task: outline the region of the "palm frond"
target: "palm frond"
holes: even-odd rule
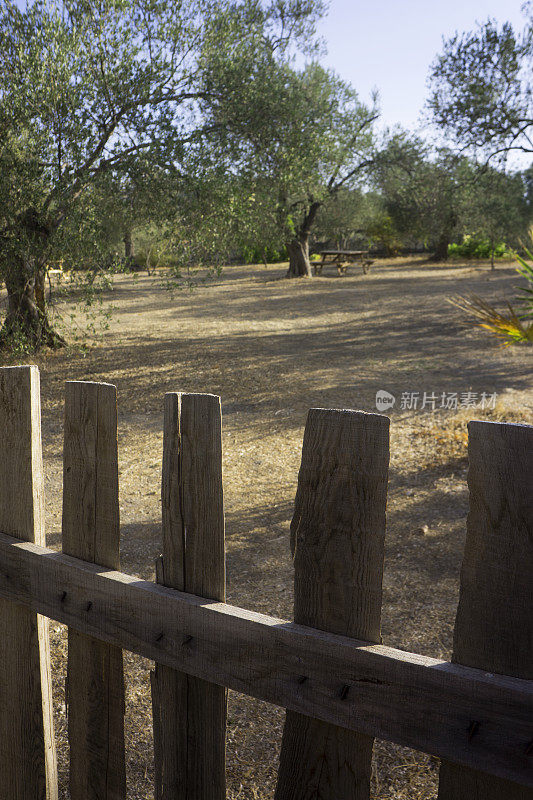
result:
[[[468,297],[457,296],[449,298],[449,302],[468,314],[475,317],[474,325],[488,330],[501,340],[504,347],[517,343],[533,343],[533,322],[529,323],[524,322],[524,318],[515,311],[511,304],[507,302],[507,311],[502,313],[489,303],[478,296],[474,295]]]

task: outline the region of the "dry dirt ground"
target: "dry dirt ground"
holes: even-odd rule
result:
[[[214,392],[222,397],[228,588],[229,602],[290,619],[293,581],[288,537],[306,413],[311,406],[375,410],[375,393],[384,388],[398,397],[391,415],[391,460],[382,630],[384,643],[438,657],[450,657],[467,508],[466,471],[466,422],[470,417],[532,422],[531,347],[501,348],[493,337],[471,327],[446,299],[450,294],[474,292],[490,300],[515,297],[517,277],[512,264],[500,264],[492,274],[487,263],[434,265],[419,259],[396,259],[377,263],[370,274],[362,277],[359,269],[340,279],[333,272],[311,280],[283,281],[284,266],[227,268],[217,282],[170,296],[157,279],[121,277],[105,300],[117,308],[103,338],[85,351],[71,349],[38,357],[41,374],[49,544],[60,546],[63,383],[69,379],[108,381],[118,385],[123,570],[152,579],[154,560],[160,549],[159,481],[162,444],[162,402],[165,391]],[[230,693],[228,729],[228,797],[233,800],[272,799],[284,712],[268,705]],[[126,653],[128,795],[132,798],[153,798],[149,663]],[[434,759],[386,744],[376,743],[373,798],[421,800],[436,797],[437,765]],[[402,392],[436,393],[467,392],[497,394],[496,409],[410,410],[401,408]],[[65,630],[52,625],[57,730],[63,797],[66,797],[67,754],[64,696]]]

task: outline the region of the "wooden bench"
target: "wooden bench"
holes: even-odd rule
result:
[[[363,274],[367,274],[373,262],[369,257],[369,251],[358,250],[358,251],[327,250],[320,253],[322,261],[313,263],[314,275],[322,275],[322,270],[324,265],[335,265],[339,276],[346,275],[348,266],[357,263],[361,263]]]

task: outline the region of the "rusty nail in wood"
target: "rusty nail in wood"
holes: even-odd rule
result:
[[[475,736],[479,729],[480,725],[480,723],[476,721],[472,721],[470,724],[468,731],[468,739],[470,740]]]
[[[86,611],[90,611],[93,605],[91,601],[87,602]]]
[[[348,685],[344,685],[341,690],[340,695],[340,699],[343,700],[347,697],[350,688]]]

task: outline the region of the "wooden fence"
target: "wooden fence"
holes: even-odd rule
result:
[[[225,796],[226,687],[287,708],[276,800],[363,800],[369,797],[373,736],[441,757],[439,800],[532,800],[533,789],[533,426],[472,421],[469,426],[469,475],[470,503],[452,662],[446,662],[390,648],[380,643],[381,593],[388,463],[388,417],[360,412],[313,409],[307,419],[291,535],[295,572],[295,622],[285,621],[226,605],[220,401],[213,395],[166,394],[165,402],[162,492],[163,554],[156,567],[157,584],[120,573],[116,390],[108,384],[69,382],[66,388],[63,503],[63,553],[47,550],[44,539],[39,377],[36,366],[0,369],[0,800],[53,800],[58,794],[51,702],[47,617],[69,626],[68,723],[70,750],[70,794],[73,800],[119,800],[126,796],[122,649],[133,651],[156,662],[152,677],[156,799],[164,800],[222,800]]]

